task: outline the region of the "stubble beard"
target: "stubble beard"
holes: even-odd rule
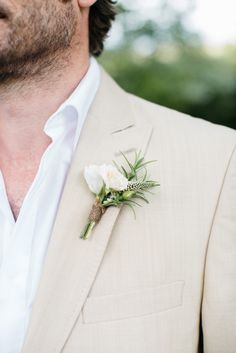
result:
[[[20,82],[33,80],[40,80],[53,72],[62,70],[68,63],[70,56],[70,46],[77,27],[77,18],[72,3],[67,1],[63,8],[59,10],[55,3],[50,1],[42,1],[36,7],[35,2],[33,6],[26,5],[18,16],[9,19],[8,27],[2,45],[0,42],[0,87],[7,87]]]

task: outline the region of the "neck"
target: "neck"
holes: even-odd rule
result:
[[[53,69],[43,71],[39,74],[23,80],[18,80],[7,85],[0,85],[0,162],[3,157],[9,161],[28,156],[32,159],[32,151],[35,151],[35,158],[39,158],[42,153],[52,140],[44,133],[43,128],[48,118],[72,92],[86,73],[89,63],[89,55],[79,56],[81,55],[72,55],[68,59],[66,65],[61,61],[54,62]]]

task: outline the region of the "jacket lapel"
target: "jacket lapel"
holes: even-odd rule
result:
[[[90,238],[84,241],[79,238],[80,233],[84,226],[94,200],[94,195],[89,191],[83,176],[83,170],[86,165],[91,164],[111,163],[114,159],[119,162],[124,161],[118,151],[124,152],[132,160],[134,150],[142,148],[144,154],[146,150],[152,133],[152,126],[144,121],[144,116],[141,122],[135,120],[135,114],[128,94],[121,90],[105,71],[101,68],[102,73],[100,87],[85,122],[67,177],[51,237],[31,315],[22,353],[46,353],[51,352],[60,353],[80,313],[94,280],[116,221],[121,208],[113,207],[108,208],[101,220],[94,229]]]

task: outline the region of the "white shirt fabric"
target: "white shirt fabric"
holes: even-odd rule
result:
[[[39,280],[58,206],[73,153],[79,138],[81,130],[89,108],[94,98],[100,82],[100,69],[95,59],[91,57],[88,71],[77,87],[70,96],[45,123],[44,132],[53,139],[42,156],[36,176],[25,197],[17,220],[14,219],[7,196],[3,177],[0,170],[0,353],[20,353],[28,325],[32,306]]]

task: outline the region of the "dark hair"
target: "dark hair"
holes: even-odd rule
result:
[[[115,1],[111,0],[98,0],[90,7],[89,22],[89,50],[91,55],[98,56],[102,53],[104,46],[104,41],[111,26],[112,22],[115,18],[116,13],[115,8]]]

